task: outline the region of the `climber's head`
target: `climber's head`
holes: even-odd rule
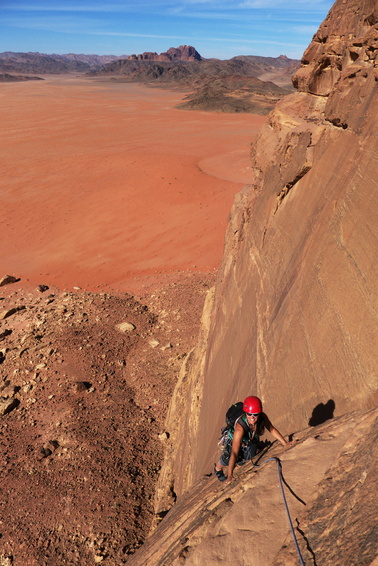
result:
[[[261,401],[258,397],[254,396],[248,396],[244,401],[243,405],[243,409],[247,416],[247,417],[257,419],[262,411],[262,405]]]

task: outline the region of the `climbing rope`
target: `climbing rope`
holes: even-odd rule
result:
[[[294,529],[292,522],[288,505],[285,494],[283,485],[282,466],[281,462],[278,457],[273,457],[264,461],[263,463],[271,461],[276,461],[277,463],[278,473],[281,491],[284,503],[292,534],[294,542],[299,559],[301,566],[305,566],[305,563],[302,557],[297,541]],[[260,467],[258,466],[255,464],[256,467]]]

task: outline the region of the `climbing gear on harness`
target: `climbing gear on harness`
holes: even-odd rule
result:
[[[214,464],[214,472],[219,481],[224,482],[227,478],[224,473],[223,470],[217,470],[216,468],[216,464]]]
[[[236,465],[241,465],[252,459],[261,449],[261,442],[259,441],[259,437],[251,432],[250,437],[243,437],[236,460]],[[223,466],[227,466],[232,453],[233,435],[233,430],[224,429],[218,445],[222,453],[220,461]]]
[[[262,405],[261,401],[258,397],[254,396],[249,396],[244,400],[243,407],[243,411],[246,413],[254,414],[258,414],[262,412]]]
[[[235,426],[237,421],[242,427],[244,432],[242,441],[244,445],[248,444],[253,438],[255,434],[250,428],[244,417],[244,413],[242,409],[242,401],[231,406],[226,413],[226,426],[221,429],[221,437],[219,438],[218,447],[223,452],[231,452],[231,448]]]

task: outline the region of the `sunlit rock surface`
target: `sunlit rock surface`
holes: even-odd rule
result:
[[[282,455],[285,477],[307,507],[292,499],[294,522],[308,564],[372,564],[377,548],[373,497],[377,481],[373,467],[377,390],[377,264],[378,113],[377,94],[378,2],[338,0],[312,41],[293,80],[299,91],[278,103],[252,150],[252,182],[236,197],[225,240],[225,250],[211,308],[204,314],[203,330],[196,350],[181,376],[167,425],[170,441],[157,493],[157,510],[161,515],[172,507],[147,544],[133,558],[130,564],[250,564],[252,555],[256,564],[297,564],[297,559],[282,506],[274,466],[266,464],[256,472],[250,466],[240,471],[239,480],[230,487],[222,487],[211,472],[217,453],[217,441],[227,406],[251,393],[261,396],[265,410],[284,436],[293,433],[304,442]]]
[[[179,493],[210,468],[223,416],[230,402],[249,394],[257,394],[262,398],[265,410],[282,433],[287,434],[307,426],[317,405],[333,402],[335,416],[358,409],[370,409],[377,405],[377,275],[378,101],[376,60],[378,35],[376,23],[376,2],[340,2],[336,4],[306,53],[311,53],[319,35],[327,31],[327,37],[321,45],[321,58],[328,50],[333,53],[335,43],[344,50],[339,55],[340,76],[334,83],[328,96],[312,94],[306,86],[306,69],[313,83],[316,63],[308,64],[300,69],[302,91],[287,97],[276,106],[252,151],[254,177],[250,185],[236,198],[226,236],[224,257],[217,284],[206,352],[202,393],[197,410],[199,434],[188,459],[187,484],[178,479],[175,490]],[[346,56],[356,44],[361,45],[358,58]]]
[[[279,483],[277,463],[269,458],[278,457],[281,461],[286,499],[300,554],[306,564],[366,566],[371,564],[377,553],[377,526],[374,494],[378,488],[377,455],[377,409],[366,413],[356,412],[326,422],[318,427],[299,432],[297,445],[287,451],[274,446],[258,460],[259,468],[248,464],[236,470],[236,480],[229,486],[220,483],[214,476],[205,476],[195,483],[187,494],[182,496],[143,546],[127,563],[132,566],[180,566],[197,566],[223,564],[238,566],[256,565],[295,566],[300,563],[292,535]]]

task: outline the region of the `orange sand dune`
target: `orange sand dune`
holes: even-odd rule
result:
[[[3,84],[0,89],[2,134],[0,139],[1,171],[1,241],[0,276],[10,272],[34,283],[49,283],[65,288],[132,290],[141,285],[145,278],[182,271],[212,271],[219,265],[228,213],[235,195],[250,178],[249,154],[250,144],[266,117],[184,111],[173,108],[183,99],[184,94],[132,84],[96,81],[73,77],[49,77],[45,81]]]

